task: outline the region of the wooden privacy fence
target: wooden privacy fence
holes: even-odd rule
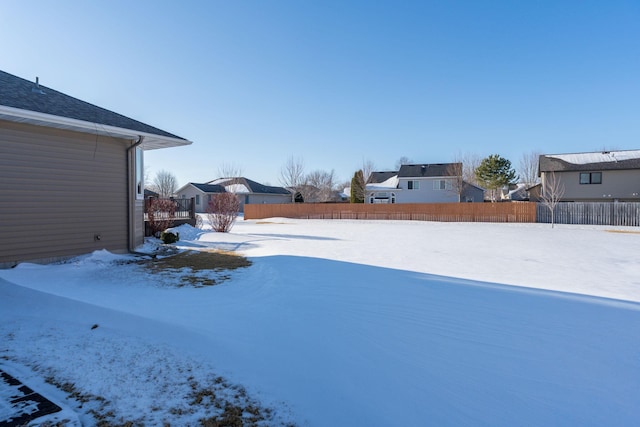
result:
[[[527,202],[512,202],[510,203],[445,203],[423,204],[360,204],[338,203],[316,204],[308,203],[286,204],[245,204],[244,219],[260,219],[276,217],[311,219],[351,219],[408,220],[458,222],[536,222],[536,204]]]
[[[640,226],[640,203],[634,202],[572,202],[570,203],[559,203],[554,210],[554,222],[561,224],[581,224],[604,225],[627,226]],[[547,223],[551,223],[551,213],[547,206],[538,203],[537,210],[537,222]]]

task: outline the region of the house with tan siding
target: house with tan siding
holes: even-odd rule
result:
[[[0,237],[0,267],[9,267],[23,261],[46,262],[103,249],[115,252],[132,251],[144,241],[144,151],[188,145],[190,141],[165,131],[72,97],[34,82],[0,71]]]

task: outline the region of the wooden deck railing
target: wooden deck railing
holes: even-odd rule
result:
[[[172,208],[171,210],[156,212],[154,214],[155,220],[168,221],[169,227],[185,224],[196,225],[195,198],[185,199],[164,199],[164,202],[171,204]],[[152,199],[146,199],[145,202],[144,222],[145,230],[145,236],[152,236],[152,230],[156,226],[150,226],[149,216],[147,212],[149,208]]]
[[[166,199],[171,201],[175,207],[175,210],[171,216],[169,212],[162,212],[158,214],[161,216],[164,214],[171,217],[171,219],[195,219],[195,198],[183,199],[177,198],[171,199]],[[148,222],[148,216],[147,211],[149,204],[149,200],[153,200],[151,199],[145,200],[145,205],[144,220]]]

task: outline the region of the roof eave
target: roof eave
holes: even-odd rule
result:
[[[180,138],[175,138],[134,130],[107,125],[38,112],[0,105],[0,119],[16,122],[61,129],[64,129],[96,135],[96,134],[125,139],[136,140],[142,135],[144,141],[140,146],[145,150],[150,150],[189,145],[193,143],[188,140]]]

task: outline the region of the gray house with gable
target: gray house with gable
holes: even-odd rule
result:
[[[221,178],[201,184],[199,183],[189,183],[177,190],[176,194],[178,198],[194,198],[196,212],[201,213],[205,213],[212,198],[217,193],[227,192],[235,194],[238,198],[240,203],[240,211],[244,211],[244,204],[284,204],[292,202],[292,197],[290,192],[286,189],[282,187],[270,186],[264,185],[244,177],[235,177],[231,178]]]
[[[626,150],[624,151],[610,151],[564,154],[553,154],[541,155],[539,159],[539,172],[542,188],[552,174],[564,190],[562,201],[588,202],[601,201],[640,202],[640,150]]]
[[[44,262],[104,249],[116,252],[131,251],[144,242],[144,151],[192,144],[188,140],[157,128],[75,98],[34,82],[0,71],[0,234],[3,240],[0,246],[0,267],[12,266],[21,261]]]

